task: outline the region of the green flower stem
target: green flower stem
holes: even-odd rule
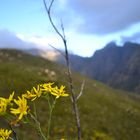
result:
[[[45,96],[45,99],[47,99],[49,107],[50,111],[51,110],[51,106],[52,108],[49,95],[47,93],[47,96]]]
[[[35,117],[37,120],[37,114],[36,105],[34,101],[33,104],[33,108]]]
[[[40,128],[40,123],[36,118],[35,116],[30,113],[31,118],[34,120],[36,125],[36,129],[40,138],[43,140],[47,140],[45,136],[42,131],[41,126]]]
[[[37,119],[37,111],[35,102],[33,102],[33,104],[34,116],[31,117],[34,117],[34,121],[36,122],[36,129],[38,133],[39,137],[40,135],[42,139],[45,140],[46,140],[46,138],[42,131],[41,126],[40,128],[40,123]]]
[[[52,117],[52,113],[56,103],[56,97],[54,101],[53,101],[52,105],[49,106],[51,107],[50,110],[49,118],[48,125],[47,136],[47,140],[49,140],[50,134],[50,130]],[[47,102],[50,104],[50,102],[50,101]],[[48,99],[49,100],[49,97]]]
[[[9,137],[10,140],[15,140],[11,137]]]

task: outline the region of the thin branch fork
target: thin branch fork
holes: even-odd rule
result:
[[[81,89],[79,94],[76,99],[77,100],[82,96],[85,84],[85,80],[84,79],[81,85]]]
[[[49,46],[58,52],[65,58],[65,54],[63,52],[52,45],[50,44],[48,44]]]
[[[46,3],[46,0],[43,0],[44,6],[46,11],[48,15],[49,20],[51,24],[56,32],[61,38],[63,40],[64,40],[63,36],[60,32],[56,27],[52,20],[51,15],[51,9],[53,5],[54,1],[55,0],[51,0],[51,2],[49,6],[49,9]]]

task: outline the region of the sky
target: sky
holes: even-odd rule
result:
[[[72,53],[86,57],[92,56],[95,51],[103,47],[110,42],[113,41],[120,45],[128,41],[140,43],[140,14],[139,10],[140,0],[78,0],[55,0],[52,9],[52,17],[56,26],[61,32],[61,20],[64,26],[69,50]],[[63,44],[60,38],[55,32],[50,24],[43,4],[43,0],[1,0],[0,3],[0,47],[14,47],[23,49],[26,48],[34,48],[45,49],[49,48],[48,43],[59,49],[64,49]],[[46,0],[47,4],[49,4],[51,0]]]

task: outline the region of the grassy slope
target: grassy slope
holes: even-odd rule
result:
[[[92,140],[94,135],[94,131],[98,131],[103,133],[109,136],[114,140],[139,140],[140,136],[140,97],[136,95],[126,94],[121,91],[115,90],[104,85],[96,81],[91,80],[86,78],[86,83],[83,95],[78,102],[81,117],[82,133],[83,140]],[[52,63],[41,58],[32,56],[13,50],[1,50],[0,53],[0,96],[6,96],[14,90],[17,93],[23,93],[34,85],[48,81],[54,81],[58,84],[63,84],[67,86],[66,78],[65,73],[65,69],[59,65]],[[51,131],[51,140],[58,140],[63,137],[69,140],[76,140],[76,129],[74,123],[74,118],[72,114],[72,109],[71,103],[69,98],[62,98],[58,100],[54,114],[53,119]],[[37,105],[38,115],[42,125],[44,131],[46,131],[45,129],[48,112],[47,101],[41,100],[36,103]],[[38,137],[34,133],[36,132],[27,125],[22,125],[18,128],[20,139],[38,140]],[[73,76],[76,87],[76,91],[79,92],[80,88],[80,84],[84,77],[80,76],[81,75],[75,73]],[[55,71],[56,75],[55,77],[50,77],[50,74],[45,73],[45,69],[49,69],[51,71]],[[0,117],[0,126],[4,123]],[[30,136],[29,134],[30,129]]]

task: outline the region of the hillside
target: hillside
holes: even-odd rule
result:
[[[91,80],[85,77],[80,76],[77,72],[73,74],[74,82],[78,94],[82,80],[85,79],[86,81],[85,88],[83,94],[78,102],[81,117],[82,135],[83,140],[93,140],[96,131],[105,138],[101,140],[138,140],[140,137],[140,96],[127,93],[122,92],[124,91],[115,90],[96,81]],[[0,52],[0,96],[8,96],[14,90],[18,95],[29,89],[37,84],[42,83],[49,81],[54,81],[57,85],[63,84],[67,86],[66,77],[65,75],[66,71],[64,67],[55,63],[46,60],[39,57],[32,56],[23,52],[15,50],[7,50],[2,49]],[[62,99],[58,100],[55,110],[53,118],[53,125],[51,129],[51,140],[60,140],[62,137],[68,140],[76,140],[76,135],[73,115],[72,114],[72,109],[71,103],[69,98]],[[24,125],[20,125],[20,127],[14,129],[17,129],[19,136],[19,140],[39,140],[34,130],[26,124]],[[45,131],[46,122],[45,124],[48,109],[47,102],[41,99],[41,102],[37,102],[37,106],[38,116],[44,131]],[[2,118],[0,118],[0,124],[5,126]],[[28,134],[30,130],[30,135]]]

